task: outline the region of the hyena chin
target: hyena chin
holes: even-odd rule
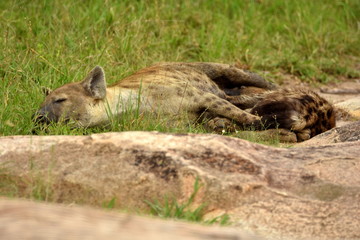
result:
[[[82,81],[63,85],[48,94],[37,113],[35,119],[37,123],[62,122],[71,122],[77,127],[103,126],[109,124],[110,120],[109,116],[121,118],[125,109],[136,108],[140,113],[145,112],[157,113],[165,116],[180,117],[185,114],[191,121],[198,121],[205,115],[209,121],[220,118],[234,123],[241,129],[264,130],[264,124],[270,127],[280,127],[297,133],[298,141],[306,140],[308,131],[311,137],[334,126],[333,114],[323,106],[332,106],[322,99],[319,103],[320,96],[314,97],[314,92],[304,93],[300,96],[298,91],[279,92],[274,85],[255,74],[227,64],[211,63],[161,63],[141,70],[112,85],[107,87],[103,69],[97,65]],[[222,121],[211,121],[220,123],[217,125],[209,125],[213,130],[224,127]],[[276,120],[285,119],[282,124],[274,126],[274,115],[279,116]],[[248,87],[258,90],[252,94],[242,90]],[[285,95],[284,98],[276,98],[277,94]],[[297,97],[305,100],[296,103]],[[287,106],[282,109],[278,107],[283,104]],[[250,112],[243,109],[253,108]],[[310,102],[301,106],[306,101]]]

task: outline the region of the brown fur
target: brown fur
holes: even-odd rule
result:
[[[81,127],[105,125],[109,122],[108,110],[120,118],[125,106],[140,102],[139,110],[143,112],[147,111],[176,116],[186,113],[189,118],[195,121],[205,114],[211,118],[219,117],[235,121],[241,128],[251,126],[255,129],[260,130],[265,126],[260,120],[267,122],[269,127],[275,127],[271,121],[272,111],[266,111],[266,106],[273,108],[284,103],[287,107],[274,113],[285,120],[280,127],[301,132],[298,126],[303,126],[303,129],[311,129],[311,136],[332,127],[332,123],[327,123],[331,118],[326,115],[323,105],[329,104],[321,98],[322,105],[314,103],[320,101],[320,97],[314,98],[314,102],[300,106],[301,101],[314,96],[312,92],[304,93],[297,98],[297,92],[280,92],[289,97],[279,98],[276,91],[268,93],[268,90],[274,90],[275,86],[253,73],[242,70],[230,65],[214,63],[162,63],[144,69],[106,88],[105,75],[101,67],[95,67],[82,82],[67,84],[55,90],[47,96],[38,113],[41,122],[66,120],[73,121],[77,127]],[[316,124],[299,125],[300,119],[310,122],[316,121],[313,113],[308,116],[309,109],[319,114]],[[251,113],[244,109],[254,107]],[[294,99],[300,99],[298,105]],[[291,119],[286,122],[287,118]]]
[[[267,128],[273,128],[275,127],[289,129],[296,133],[299,141],[303,141],[328,130],[335,127],[335,118],[336,114],[332,105],[313,91],[301,89],[283,89],[276,91],[272,91],[264,93],[264,98],[256,103],[256,105],[251,109],[250,113],[262,116],[262,121]]]

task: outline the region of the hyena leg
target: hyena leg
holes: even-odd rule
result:
[[[211,63],[187,63],[187,65],[199,70],[203,72],[218,85],[221,89],[225,90],[230,89],[238,88],[242,86],[251,86],[269,90],[276,89],[276,85],[273,84],[267,81],[262,77],[257,74],[238,68],[232,65],[227,64]]]
[[[214,117],[224,117],[230,120],[234,121],[241,127],[246,128],[251,127],[255,130],[261,130],[263,126],[260,120],[260,117],[247,112],[239,108],[232,104],[228,101],[210,93],[204,93],[204,100],[201,105],[206,110]]]
[[[294,143],[298,142],[298,140],[297,135],[293,132],[287,129],[280,128],[278,129],[268,129],[261,132],[265,135],[262,136],[269,140],[278,137],[279,141],[282,142]]]
[[[307,128],[308,129],[304,129],[300,131],[297,131],[296,133],[298,143],[299,142],[305,141],[311,138],[311,129]]]
[[[281,142],[294,143],[299,141],[298,135],[291,131],[286,129],[266,129],[268,130],[256,131],[251,131],[251,134],[254,134],[263,140],[269,141],[277,138]],[[205,128],[209,131],[215,132],[219,134],[226,133],[233,133],[241,130],[234,122],[226,118],[216,117],[205,122]],[[249,131],[242,131],[239,133],[240,137],[243,135],[250,134]]]
[[[232,121],[226,118],[220,117],[214,117],[216,118],[206,119],[204,124],[205,128],[209,131],[218,133],[220,134],[225,132],[232,133],[237,131],[240,130],[238,126]]]
[[[252,108],[260,101],[264,98],[264,95],[262,94],[256,94],[252,96],[250,95],[246,95],[226,96],[226,100],[233,104],[237,107],[243,109],[247,109]]]

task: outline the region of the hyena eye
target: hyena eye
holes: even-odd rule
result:
[[[66,98],[60,98],[55,100],[54,99],[54,103],[59,103],[63,102],[67,100]]]

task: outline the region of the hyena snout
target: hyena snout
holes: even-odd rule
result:
[[[52,122],[58,122],[59,120],[59,118],[45,107],[44,107],[40,109],[32,116],[32,118],[36,125],[37,124],[48,124]]]
[[[33,113],[32,119],[33,121],[36,125],[41,124],[47,124],[51,122],[49,118],[45,115],[43,115],[38,112],[37,111],[34,115]]]

